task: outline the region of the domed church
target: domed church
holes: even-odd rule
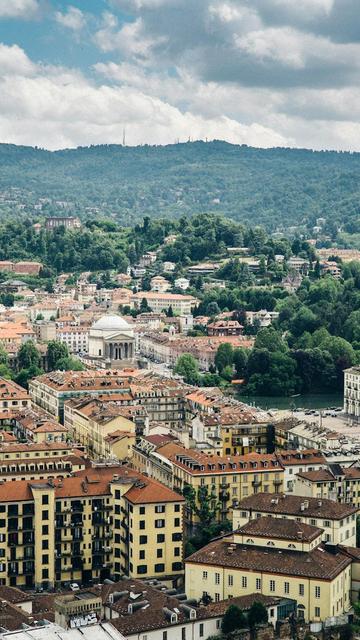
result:
[[[105,315],[95,322],[90,329],[89,334],[89,339],[88,356],[97,366],[107,368],[121,368],[134,365],[135,359],[135,340],[133,327],[120,316],[116,315]]]

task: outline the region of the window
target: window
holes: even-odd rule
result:
[[[202,623],[200,623],[199,628],[199,637],[203,637],[204,635],[204,624]]]
[[[160,548],[158,549],[157,550],[157,558],[162,558],[163,556],[163,550],[164,549]]]
[[[275,582],[274,580],[270,580],[270,591],[273,592],[275,591]]]
[[[290,590],[290,586],[289,582],[284,582],[284,592],[285,594],[289,594]]]
[[[316,519],[310,519],[310,523],[312,526],[316,526],[317,522]]]
[[[181,636],[182,640],[186,640],[186,628],[184,627],[182,627],[181,632]]]
[[[145,513],[145,506],[140,506],[139,510],[139,514],[142,515],[146,514]]]
[[[181,548],[179,547],[175,547],[174,550],[174,556],[179,556],[181,555],[180,551],[181,553]]]
[[[172,570],[175,571],[181,571],[183,570],[183,566],[182,562],[176,562],[172,563]]]
[[[48,505],[49,503],[49,496],[45,494],[45,495],[42,496],[42,504],[44,505]]]
[[[321,618],[320,617],[321,613],[320,611],[320,607],[315,607],[315,617]]]
[[[43,510],[42,513],[42,520],[48,520],[49,518],[49,511],[47,510]]]
[[[42,572],[42,578],[44,579],[48,579],[49,575],[49,570],[47,569],[43,569]]]
[[[208,572],[207,571],[203,571],[203,576],[202,574],[203,580],[207,580],[208,576]]]
[[[242,576],[242,588],[247,588],[247,578],[246,576]]]
[[[165,505],[156,505],[155,508],[155,512],[158,513],[164,513],[165,511]]]
[[[139,565],[137,568],[137,574],[146,574],[147,572],[147,565]]]
[[[155,519],[155,528],[164,528],[165,526],[165,520],[161,519],[157,519],[156,521]]]
[[[140,550],[139,553],[139,559],[143,559],[141,560],[145,559],[145,550]]]
[[[260,578],[256,578],[256,590],[261,590],[261,580]]]
[[[167,640],[167,631],[163,631],[162,636],[162,640]]]
[[[229,575],[228,578],[228,586],[233,586],[233,575]]]
[[[320,598],[320,586],[315,586],[315,598]]]
[[[163,534],[157,534],[157,543],[161,543],[165,542],[165,535]]]
[[[215,602],[219,602],[220,600],[220,595],[219,593],[215,593]]]
[[[47,540],[43,540],[42,543],[42,548],[43,550],[47,550],[49,547],[49,541]]]
[[[141,520],[140,522],[139,520],[139,528],[142,530],[146,529],[145,528],[145,520]]]
[[[175,527],[179,527],[180,525],[180,518],[175,518],[174,521],[174,525]]]
[[[48,535],[49,531],[48,530],[48,525],[43,525],[42,528],[42,535]]]
[[[181,541],[182,539],[182,533],[180,532],[178,533],[173,533],[172,536],[172,541]]]
[[[164,572],[165,568],[165,565],[162,563],[157,563],[159,564],[155,564],[155,573],[157,573]]]
[[[215,583],[216,585],[220,584],[220,573],[215,573]]]
[[[146,544],[147,542],[147,535],[140,535],[139,539],[139,543],[142,544]]]
[[[304,584],[299,584],[299,594],[300,596],[304,596]]]
[[[176,504],[174,507],[174,511],[176,512],[180,512],[180,504]]]
[[[329,520],[325,520],[324,522],[324,526],[326,527],[330,527],[331,525],[330,526],[330,522]]]

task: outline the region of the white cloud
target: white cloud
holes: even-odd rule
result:
[[[72,30],[77,32],[82,30],[86,24],[86,18],[83,12],[79,9],[73,6],[69,6],[66,12],[62,13],[58,11],[55,14],[55,20],[64,27]]]
[[[142,18],[140,17],[133,21],[124,23],[120,28],[116,16],[106,11],[103,15],[102,27],[95,33],[94,39],[96,44],[102,51],[107,52],[116,50],[128,56],[134,56],[140,59],[144,59],[149,56],[153,47],[166,41],[166,36],[150,37],[146,35]]]
[[[28,76],[33,74],[36,69],[36,65],[34,65],[21,48],[16,45],[8,46],[0,43],[0,77],[12,75]]]
[[[28,19],[34,17],[38,11],[39,7],[37,0],[0,0],[0,18],[19,18]]]

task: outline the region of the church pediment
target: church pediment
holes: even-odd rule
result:
[[[125,341],[129,341],[127,342],[134,340],[134,337],[132,336],[121,333],[116,332],[109,335],[103,337],[103,338],[105,342],[112,342],[116,341],[118,342]]]

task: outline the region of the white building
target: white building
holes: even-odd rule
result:
[[[180,278],[175,279],[174,286],[175,284],[175,288],[180,289],[184,291],[188,289],[190,284],[189,280],[188,279],[183,277],[178,277]]]
[[[88,353],[88,346],[89,330],[87,327],[75,326],[71,326],[67,325],[62,327],[57,328],[56,333],[56,338],[57,340],[66,344],[68,348],[70,353],[78,354],[81,353]]]
[[[354,366],[344,371],[345,378],[344,383],[344,412],[359,422],[360,410],[360,366]]]

